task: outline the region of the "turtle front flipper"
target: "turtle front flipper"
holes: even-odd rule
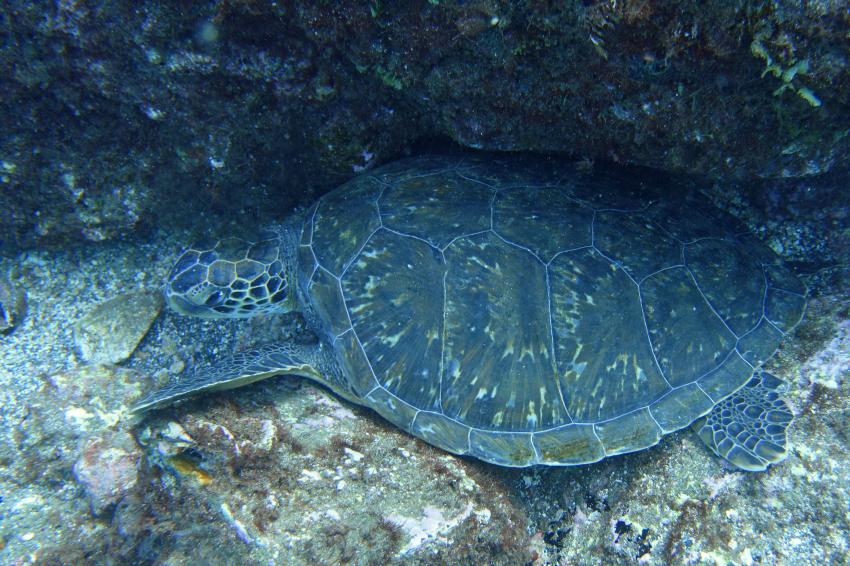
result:
[[[153,392],[139,401],[131,408],[131,412],[136,413],[162,407],[186,398],[206,392],[227,390],[243,386],[260,380],[279,375],[297,375],[313,379],[330,387],[337,393],[350,399],[353,395],[347,387],[347,383],[328,350],[321,343],[309,345],[285,343],[266,345],[253,350],[237,353],[224,363],[182,379]]]
[[[785,383],[767,372],[758,372],[745,386],[715,406],[707,416],[697,420],[692,426],[710,449],[740,469],[751,471],[763,471],[770,465],[783,460],[786,455],[786,430],[793,419],[791,410],[781,396]]]

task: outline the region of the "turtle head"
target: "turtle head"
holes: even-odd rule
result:
[[[184,251],[176,261],[167,278],[164,291],[169,305],[180,314],[208,318],[245,318],[262,313],[285,312],[293,309],[295,304],[291,261],[283,248],[284,240],[279,234],[263,233],[254,242],[230,237],[213,244],[203,244],[195,245]]]

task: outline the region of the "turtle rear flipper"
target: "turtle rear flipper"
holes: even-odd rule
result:
[[[793,419],[791,410],[781,396],[785,383],[767,372],[757,372],[755,376],[741,389],[716,405],[707,416],[697,420],[693,426],[701,438],[710,449],[740,469],[751,471],[763,471],[771,464],[777,463],[786,457],[786,430]]]
[[[346,396],[345,380],[326,348],[319,344],[308,345],[288,343],[266,345],[256,349],[238,353],[223,363],[180,380],[153,392],[139,401],[130,409],[133,414],[162,407],[204,392],[221,391],[237,388],[264,379],[280,375],[297,375],[310,378],[332,387],[338,393]]]

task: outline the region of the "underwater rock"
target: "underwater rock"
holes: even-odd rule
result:
[[[850,327],[850,320],[845,320],[838,323],[835,329],[835,335],[825,347],[814,355],[808,361],[801,369],[801,378],[807,381],[812,386],[820,386],[833,390],[838,390],[844,381],[850,379]]]
[[[15,285],[6,277],[0,276],[0,333],[6,333],[12,330],[19,324],[25,313],[26,309],[26,294],[24,289]]]
[[[130,356],[147,332],[150,326],[159,314],[163,305],[162,295],[157,291],[147,290],[126,293],[98,304],[75,326],[74,336],[77,348],[85,361],[92,364],[107,364],[112,365],[122,362]]]
[[[161,412],[145,426],[144,462],[160,471],[158,483],[166,491],[143,493],[145,508],[158,524],[188,524],[198,509],[210,509],[222,537],[240,541],[227,551],[231,556],[214,555],[209,533],[197,528],[162,542],[169,549],[176,544],[197,549],[196,562],[314,564],[398,564],[419,559],[429,563],[522,564],[531,556],[526,518],[507,494],[502,472],[471,461],[455,458],[386,425],[376,416],[337,399],[329,393],[299,379],[281,379],[240,390],[238,394],[215,395]],[[191,448],[174,457],[174,450],[160,450],[165,436],[177,438],[180,446],[192,439]]]
[[[0,478],[11,479],[18,487],[31,490],[37,495],[48,499],[56,497],[55,489],[57,485],[74,487],[73,482],[67,482],[71,471],[80,458],[81,448],[96,438],[102,438],[101,449],[108,443],[118,441],[127,445],[126,433],[115,432],[126,430],[128,421],[124,420],[127,402],[139,395],[141,378],[139,373],[129,369],[98,366],[85,366],[79,369],[42,376],[42,388],[29,397],[25,407],[17,407],[9,402],[5,404],[7,414],[5,422],[10,430],[0,436]],[[91,462],[83,462],[80,468],[84,478]],[[13,501],[25,496],[17,495],[5,499]],[[132,452],[131,445],[121,448],[126,452]]]
[[[425,506],[421,517],[409,517],[393,513],[385,519],[398,526],[404,531],[408,538],[407,542],[399,552],[403,555],[411,553],[427,542],[446,541],[446,536],[463,521],[473,514],[473,505],[469,504],[454,516],[446,516],[443,510],[429,505]]]
[[[93,438],[87,442],[73,468],[75,478],[84,488],[89,500],[93,514],[102,515],[119,502],[138,482],[138,468],[141,454],[132,437],[127,432],[117,432]]]
[[[132,369],[93,365],[85,365],[69,371],[58,372],[44,377],[43,396],[39,398],[45,409],[62,416],[62,422],[53,425],[84,433],[95,432],[109,428],[113,428],[127,417],[124,413],[128,403],[138,396],[143,387],[144,380],[141,373]]]
[[[808,2],[794,7],[785,2],[557,2],[335,2],[331,11],[323,3],[302,0],[290,2],[198,2],[188,8],[165,2],[144,3],[137,9],[111,2],[94,10],[81,3],[63,3],[47,17],[40,3],[15,1],[8,32],[21,39],[0,53],[0,72],[8,79],[0,110],[5,135],[0,142],[0,206],[8,233],[0,244],[27,245],[71,239],[96,241],[171,222],[209,224],[211,216],[231,220],[307,202],[352,174],[434,140],[487,150],[562,152],[589,159],[604,159],[731,178],[812,176],[849,165],[850,143],[846,94],[850,88],[850,63],[842,50],[849,25],[844,2]],[[186,214],[188,206],[207,215]]]
[[[170,421],[161,427],[154,428],[148,427],[142,430],[138,437],[140,443],[144,446],[149,446],[153,441],[157,453],[164,457],[175,457],[194,445],[194,441],[180,424],[175,421]]]

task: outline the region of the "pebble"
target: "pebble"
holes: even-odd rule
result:
[[[163,304],[162,294],[158,291],[150,290],[143,290],[123,294],[96,305],[74,326],[74,337],[76,346],[84,361],[92,364],[115,365],[127,359],[133,352],[161,311]]]
[[[341,516],[339,512],[334,509],[330,509],[326,511],[325,510],[325,515],[329,518],[336,521],[340,521],[341,520]]]
[[[26,310],[26,294],[23,288],[16,286],[6,277],[0,275],[0,333],[10,332],[18,325],[23,317]]]
[[[168,373],[174,375],[178,375],[183,371],[185,367],[185,363],[183,360],[178,358],[173,361],[168,368]]]
[[[314,471],[304,469],[301,473],[302,477],[298,481],[303,481],[307,480],[312,481],[321,481],[322,477],[319,473]]]
[[[354,462],[358,462],[364,458],[363,454],[348,447],[344,447],[344,453]]]

